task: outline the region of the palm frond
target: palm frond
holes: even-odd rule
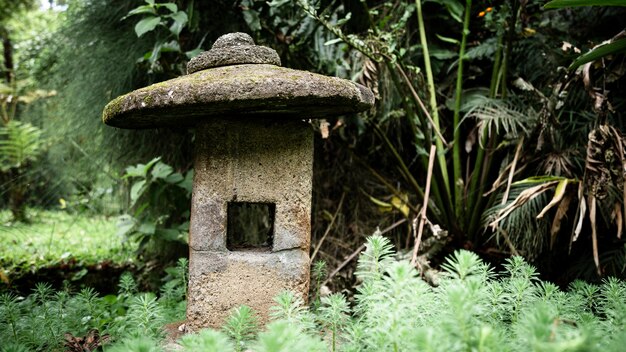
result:
[[[534,124],[537,119],[538,113],[530,107],[523,106],[519,100],[514,98],[505,100],[499,99],[495,99],[484,96],[475,96],[471,101],[467,101],[464,107],[468,111],[463,119],[476,119],[479,130],[479,135],[484,135],[486,132],[488,136],[504,133],[507,138],[515,139],[524,135],[528,135]]]

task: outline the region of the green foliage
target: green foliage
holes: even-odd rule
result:
[[[5,21],[21,11],[33,7],[36,2],[35,0],[0,0],[0,25]]]
[[[304,306],[300,297],[287,290],[275,298],[277,305],[272,308],[271,321],[262,332],[258,332],[253,312],[245,305],[233,311],[222,331],[205,330],[182,337],[179,342],[184,351],[377,351],[611,351],[620,351],[626,338],[626,282],[613,278],[607,279],[599,286],[577,281],[565,292],[553,284],[540,280],[535,268],[518,256],[508,259],[502,272],[497,274],[475,254],[467,251],[458,251],[446,259],[437,288],[429,286],[406,260],[391,259],[394,253],[387,250],[390,240],[380,236],[371,236],[361,259],[360,285],[352,307],[341,293],[322,298],[322,305],[313,313]],[[0,338],[4,342],[0,352],[32,349],[61,350],[60,335],[66,330],[79,337],[91,328],[113,335],[114,345],[105,347],[107,351],[162,351],[160,329],[166,320],[168,304],[151,294],[137,294],[131,277],[126,275],[120,281],[119,294],[99,298],[90,288],[73,295],[66,291],[53,292],[48,285],[40,284],[27,299],[7,294],[0,295]],[[183,273],[185,262],[180,262],[176,275]]]
[[[109,334],[117,340],[123,340],[110,351],[161,351],[157,339],[161,337],[163,325],[170,316],[178,320],[185,314],[185,304],[172,306],[163,298],[157,299],[155,295],[150,293],[135,293],[136,287],[130,274],[126,274],[121,277],[118,294],[101,297],[92,289],[84,289],[77,293],[73,293],[66,290],[54,292],[48,284],[38,284],[31,295],[25,298],[6,293],[0,295],[0,340],[4,342],[0,346],[0,351],[38,350],[55,351],[63,351],[63,334],[68,333],[74,336],[83,336],[92,329],[97,329],[102,335]]]
[[[257,320],[251,308],[244,305],[233,310],[233,311],[223,326],[223,330],[234,343],[236,352],[242,352],[246,350],[250,341],[254,340],[257,336],[259,328]]]
[[[183,336],[180,340],[180,344],[183,346],[183,350],[189,352],[234,352],[235,350],[231,341],[227,335],[223,332],[207,329],[205,329],[196,334],[191,334]]]
[[[568,291],[562,291],[554,284],[539,280],[537,270],[518,256],[508,259],[502,273],[497,274],[475,254],[467,251],[458,251],[446,259],[438,287],[431,287],[420,278],[416,270],[407,261],[391,259],[394,253],[388,250],[389,240],[380,236],[371,236],[366,249],[361,256],[360,286],[351,308],[343,294],[335,294],[322,298],[322,306],[312,313],[302,305],[302,300],[288,290],[275,298],[277,305],[272,308],[271,321],[255,339],[256,330],[249,335],[245,348],[252,351],[459,351],[618,351],[622,349],[626,319],[626,283],[612,278],[597,286],[578,281],[572,284]],[[247,306],[234,311],[223,332],[204,330],[197,334],[184,336],[180,341],[184,351],[240,351],[237,345],[246,331],[250,331],[247,323],[252,314]]]
[[[170,166],[164,163],[159,158],[155,158],[146,164],[140,164],[128,167],[123,178],[131,181],[130,194],[130,202],[129,209],[134,213],[121,216],[118,221],[118,235],[135,238],[140,242],[140,251],[160,250],[162,246],[166,246],[168,242],[176,242],[186,244],[188,240],[189,216],[188,205],[190,201],[193,171],[189,171],[184,175],[176,171]]]
[[[173,2],[161,3],[157,3],[153,0],[145,0],[146,5],[139,6],[131,10],[123,19],[133,16],[139,15],[143,18],[137,22],[135,26],[135,32],[138,38],[149,32],[156,32],[156,41],[152,50],[146,53],[141,57],[139,62],[147,61],[149,64],[149,72],[157,70],[163,70],[163,65],[159,61],[161,58],[162,53],[171,52],[186,56],[189,59],[202,52],[199,48],[184,53],[181,51],[180,38],[181,32],[188,26],[189,20],[187,13],[178,9],[177,4]],[[186,70],[181,65],[178,69],[179,73],[184,74]],[[193,8],[193,1],[191,5]]]
[[[35,162],[41,155],[44,150],[44,142],[41,137],[42,131],[29,123],[24,123],[14,120],[0,127],[0,171],[7,172],[12,169],[23,169],[27,167],[29,163]]]

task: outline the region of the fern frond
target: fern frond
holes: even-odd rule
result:
[[[0,128],[0,170],[6,171],[12,168],[19,168],[37,159],[43,151],[42,131],[29,123],[24,123],[14,120]]]

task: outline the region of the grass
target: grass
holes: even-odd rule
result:
[[[10,213],[5,210],[0,212],[0,273],[4,271],[4,275],[10,275],[13,271],[26,269],[33,271],[39,268],[70,262],[84,265],[108,261],[117,263],[132,260],[135,245],[131,243],[124,243],[122,238],[116,235],[116,228],[115,219],[98,215],[71,213],[60,211],[30,209],[28,213],[31,224],[12,223]]]

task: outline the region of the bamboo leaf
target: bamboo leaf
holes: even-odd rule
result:
[[[541,212],[537,215],[537,219],[539,219],[543,217],[547,211],[553,207],[562,200],[565,193],[567,187],[568,181],[569,180],[565,179],[559,182],[555,190],[555,193],[553,198],[548,205],[545,206]]]
[[[593,6],[626,6],[626,1],[622,0],[553,0],[544,5],[544,9],[552,9],[570,7]]]
[[[606,44],[601,45],[582,55],[575,59],[573,63],[569,66],[568,70],[574,70],[580,66],[587,63],[612,54],[618,54],[616,53],[626,52],[626,38],[621,38]]]

